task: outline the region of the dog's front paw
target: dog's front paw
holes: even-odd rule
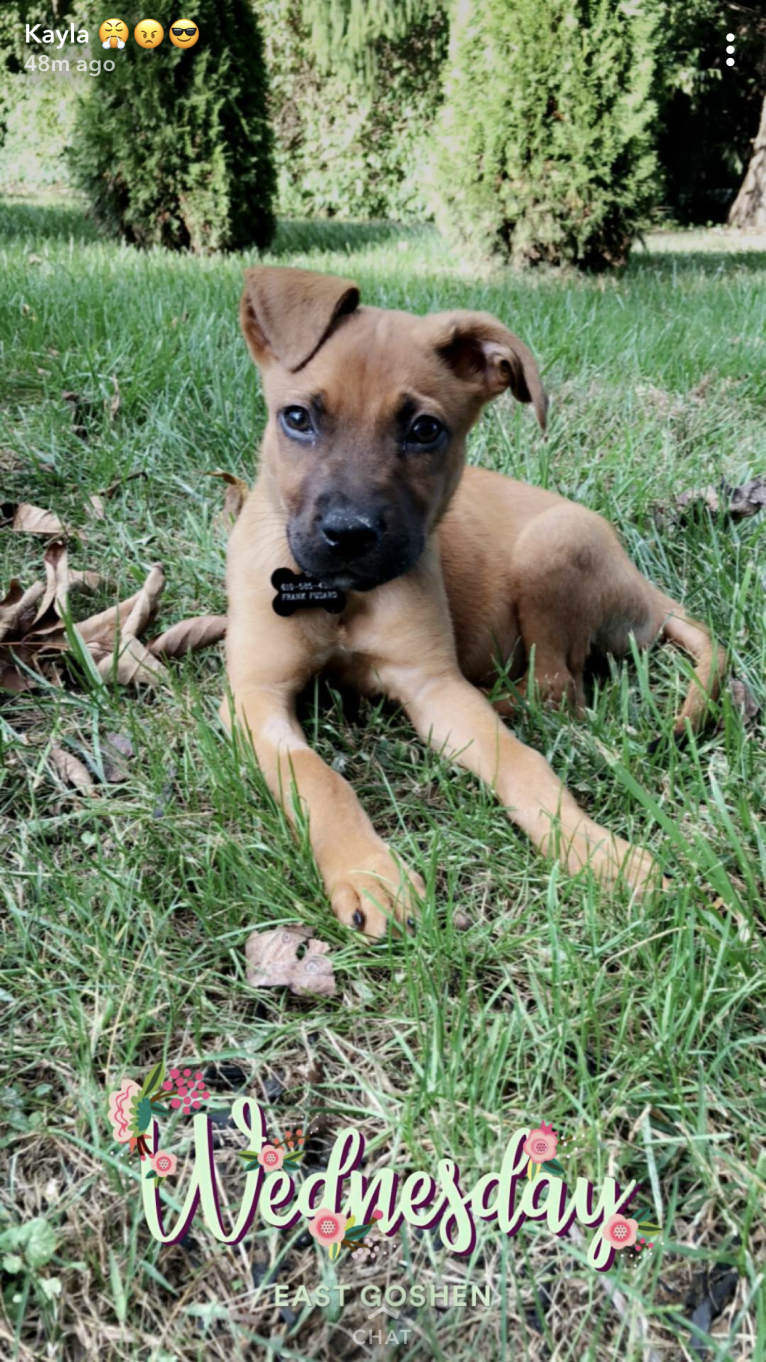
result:
[[[620,883],[626,884],[640,894],[649,893],[657,889],[668,889],[670,885],[658,863],[648,851],[625,841],[590,822],[586,830],[580,827],[571,839],[566,850],[566,863],[569,871],[576,874],[587,865],[603,885],[610,885]]]
[[[322,866],[322,873],[333,910],[340,921],[372,938],[382,938],[392,923],[415,930],[420,901],[425,893],[425,884],[421,877],[398,861],[383,841],[376,838],[369,842],[353,842],[331,866]]]

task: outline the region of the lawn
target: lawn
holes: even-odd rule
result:
[[[1,1231],[41,1217],[52,1233],[36,1265],[3,1259],[2,1354],[26,1359],[321,1358],[742,1359],[766,1356],[763,883],[766,879],[763,713],[746,723],[727,689],[705,732],[682,749],[650,740],[668,730],[691,670],[684,656],[667,647],[617,666],[596,683],[584,723],[524,701],[514,729],[543,753],[598,821],[651,848],[673,875],[673,890],[640,903],[549,868],[471,778],[420,746],[395,708],[362,702],[356,713],[332,693],[307,697],[305,723],[311,741],[352,783],[376,825],[429,884],[420,933],[371,948],[332,919],[304,837],[298,846],[247,752],[227,741],[216,714],[225,679],[219,647],[168,663],[170,682],[156,691],[113,688],[77,666],[56,684],[0,699],[4,1042]],[[428,228],[284,223],[268,260],[351,275],[366,302],[423,311],[462,306],[495,312],[534,348],[553,400],[547,440],[528,411],[503,399],[485,414],[471,442],[470,460],[560,491],[610,517],[642,571],[711,626],[758,702],[766,703],[764,515],[736,522],[706,511],[679,521],[656,513],[681,492],[765,472],[766,252],[717,235],[650,239],[619,278],[478,272]],[[77,206],[0,201],[0,501],[36,503],[87,531],[70,545],[71,567],[97,569],[105,579],[87,613],[136,591],[154,561],[168,574],[159,627],[192,614],[225,612],[222,486],[204,474],[220,468],[252,481],[265,414],[257,377],[237,328],[242,259],[147,254],[99,241]],[[526,1228],[513,1240],[487,1229],[468,1260],[446,1255],[435,1235],[404,1233],[377,1264],[331,1263],[306,1232],[253,1229],[239,1247],[218,1246],[197,1223],[181,1245],[163,1247],[149,1235],[136,1191],[139,1164],[118,1152],[105,1117],[108,1091],[161,1059],[202,1066],[222,1102],[241,1090],[263,1101],[272,1132],[301,1122],[312,1132],[304,1166],[315,1172],[344,1120],[367,1134],[371,1160],[405,1171],[456,1157],[467,1187],[496,1164],[513,1128],[548,1121],[569,1140],[559,1156],[574,1175],[641,1180],[661,1231],[654,1248],[599,1275],[586,1267],[583,1243]],[[338,992],[322,1001],[247,985],[243,946],[254,928],[301,920],[331,947]],[[374,1319],[352,1291],[346,1307],[277,1306],[263,1285],[330,1282],[481,1283],[493,1287],[490,1307],[405,1306]],[[116,731],[133,744],[126,779],[83,794],[65,784],[49,761],[54,742],[99,771],[103,741]],[[2,586],[40,576],[44,539],[1,531]],[[219,1127],[229,1199],[238,1199],[233,1138]],[[101,521],[85,518],[86,498],[122,479]],[[382,1328],[403,1341],[361,1346],[354,1331]]]

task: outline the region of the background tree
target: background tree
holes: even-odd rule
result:
[[[659,35],[655,95],[659,108],[657,147],[663,178],[662,204],[674,219],[683,223],[724,222],[748,165],[766,83],[766,19],[761,8],[716,0],[665,0]],[[726,66],[726,32],[735,33],[735,66]]]
[[[89,197],[95,217],[110,231],[140,245],[158,244],[197,251],[267,246],[273,234],[275,176],[267,108],[267,82],[260,28],[248,0],[197,0],[191,10],[202,34],[198,43],[187,52],[174,48],[166,36],[171,23],[178,17],[176,0],[153,0],[151,15],[165,28],[166,38],[158,49],[144,50],[131,40],[115,59],[115,71],[99,76],[81,107],[71,153],[76,180]]]
[[[381,39],[393,44],[410,37],[413,31],[437,17],[446,23],[450,0],[299,0],[302,21],[310,33],[312,47],[320,70],[325,74],[332,70],[353,69],[363,74],[369,82],[380,69],[379,59],[381,53],[377,46]]]
[[[759,128],[753,146],[753,153],[742,185],[729,215],[729,223],[736,227],[766,229],[766,96],[762,106]]]
[[[349,218],[422,219],[430,214],[427,183],[435,117],[441,98],[441,76],[447,52],[448,24],[444,6],[428,0],[410,1],[408,20],[403,5],[392,17],[387,5],[372,4],[362,12],[367,27],[360,31],[361,18],[349,0],[340,0],[336,8],[327,0],[262,0],[259,8],[270,76],[270,105],[278,172],[278,200],[281,213],[296,216],[341,216]]]
[[[440,224],[479,250],[519,262],[570,262],[593,269],[622,263],[656,198],[657,168],[653,145],[654,103],[652,97],[657,10],[651,0],[549,0],[485,1],[481,6],[460,0],[453,18],[437,164]]]

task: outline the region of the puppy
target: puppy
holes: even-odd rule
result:
[[[637,890],[662,881],[652,856],[601,828],[579,807],[541,755],[517,741],[483,693],[496,681],[498,664],[523,686],[533,647],[535,681],[546,700],[583,707],[583,668],[591,651],[623,655],[632,636],[642,648],[661,636],[679,642],[696,660],[695,678],[675,727],[699,723],[726,663],[705,629],[640,575],[603,518],[556,495],[465,464],[466,440],[484,405],[508,388],[521,403],[531,403],[543,429],[548,404],[532,352],[500,322],[483,312],[458,311],[421,316],[359,305],[359,291],[351,281],[295,269],[259,268],[248,271],[240,308],[243,333],[262,378],[268,413],[258,478],[231,535],[228,563],[227,669],[234,707],[226,699],[220,713],[228,726],[236,717],[248,733],[265,778],[293,821],[301,811],[307,816],[311,845],[333,909],[342,922],[379,938],[391,920],[413,927],[424,882],[400,862],[377,834],[349,784],[311,750],[296,719],[295,699],[312,676],[323,670],[369,694],[384,693],[403,705],[420,737],[491,785],[512,821],[573,875],[588,865],[603,882],[625,881]]]

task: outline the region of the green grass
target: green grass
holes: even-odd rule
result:
[[[547,1119],[582,1151],[562,1159],[573,1174],[641,1179],[663,1229],[657,1249],[600,1277],[584,1267],[581,1247],[526,1230],[508,1242],[490,1229],[469,1264],[445,1256],[429,1235],[395,1241],[390,1262],[372,1270],[340,1262],[339,1281],[492,1281],[497,1292],[491,1309],[404,1309],[396,1358],[647,1358],[644,1336],[661,1355],[735,1359],[764,1356],[764,934],[764,746],[761,719],[746,727],[726,693],[708,730],[683,751],[647,743],[669,724],[689,677],[687,660],[664,648],[610,671],[582,724],[525,703],[515,731],[541,751],[600,822],[650,847],[675,874],[673,893],[638,904],[549,870],[474,781],[419,745],[398,711],[365,702],[354,717],[331,695],[308,699],[305,724],[312,743],[350,779],[377,827],[429,882],[419,937],[370,949],[333,920],[306,844],[297,845],[247,752],[225,740],[216,715],[224,677],[218,649],[170,664],[171,686],[154,696],[95,685],[91,677],[0,702],[3,971],[3,1211],[12,1226],[42,1215],[56,1234],[55,1255],[34,1274],[3,1274],[3,1355],[162,1359],[358,1357],[353,1330],[398,1327],[351,1299],[344,1312],[276,1309],[253,1294],[268,1264],[280,1283],[317,1285],[328,1264],[306,1237],[253,1230],[240,1248],[219,1248],[197,1227],[187,1245],[162,1248],[149,1236],[135,1194],[136,1165],[116,1157],[104,1111],[106,1094],[122,1075],[139,1075],[158,1059],[237,1062],[276,1130],[328,1107],[327,1139],[342,1117],[365,1130],[375,1155],[400,1171],[456,1156],[466,1185],[494,1165],[513,1128]],[[763,517],[735,525],[707,516],[669,531],[651,513],[682,490],[762,472],[766,386],[766,252],[731,249],[725,238],[649,243],[622,276],[600,280],[491,272],[478,278],[431,229],[285,223],[269,260],[352,275],[368,302],[423,311],[458,306],[492,310],[533,346],[554,401],[549,439],[542,441],[529,413],[501,399],[471,439],[471,460],[556,489],[610,517],[642,571],[714,627],[738,674],[764,703]],[[0,204],[1,501],[32,500],[83,526],[85,497],[134,472],[69,560],[105,573],[104,602],[134,590],[157,559],[169,575],[159,622],[225,609],[219,484],[203,474],[220,467],[252,480],[265,415],[258,382],[237,328],[242,259],[143,254],[99,241],[76,207]],[[246,985],[244,944],[252,928],[300,918],[331,946],[339,993],[320,1003]],[[130,779],[84,798],[61,784],[46,759],[51,740],[93,759],[110,730],[131,737]],[[2,531],[2,582],[39,575],[43,542]],[[738,1276],[720,1314],[690,1320],[707,1278]],[[89,439],[77,438],[63,391],[78,393]],[[122,405],[114,422],[106,409],[117,379]],[[60,1281],[47,1298],[40,1278]]]

